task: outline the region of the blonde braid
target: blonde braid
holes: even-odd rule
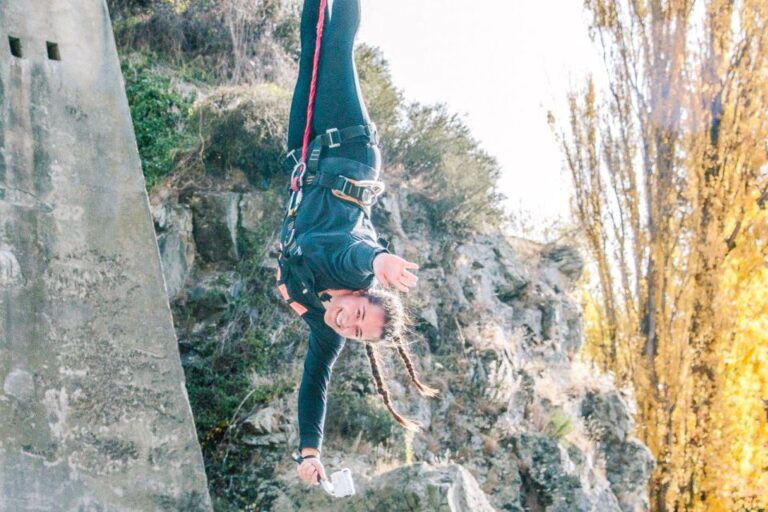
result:
[[[429,386],[423,384],[419,380],[410,357],[405,347],[402,342],[402,338],[397,335],[394,339],[398,353],[399,353],[400,357],[404,363],[412,381],[422,396],[427,397],[435,397],[439,392],[438,390]]]
[[[390,413],[400,425],[408,430],[416,432],[420,431],[423,426],[419,423],[402,416],[393,408],[387,387],[383,380],[379,371],[376,348],[371,343],[365,343],[366,350],[370,364],[373,377],[376,384],[377,391],[382,398],[386,406]]]

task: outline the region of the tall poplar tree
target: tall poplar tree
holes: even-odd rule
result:
[[[588,329],[590,353],[621,382],[634,385],[639,404],[640,435],[657,456],[658,466],[651,485],[653,510],[764,510],[768,505],[768,342],[767,336],[768,184],[768,3],[763,0],[655,0],[586,0],[585,5],[592,17],[591,34],[601,49],[608,77],[607,90],[601,95],[591,78],[582,91],[570,93],[570,119],[563,126],[552,117],[574,185],[573,206],[597,272],[596,325]]]

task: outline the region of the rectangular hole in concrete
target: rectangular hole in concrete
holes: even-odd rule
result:
[[[11,53],[14,56],[20,58],[22,57],[22,52],[21,43],[20,39],[9,35],[9,41]]]
[[[61,60],[58,44],[53,42],[46,41],[47,51],[49,59],[54,60]]]

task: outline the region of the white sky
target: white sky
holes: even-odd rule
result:
[[[570,177],[563,171],[562,154],[546,121],[546,113],[549,108],[565,121],[566,95],[571,84],[582,85],[587,72],[600,73],[602,67],[597,50],[587,36],[587,19],[580,0],[551,0],[543,2],[511,0],[363,0],[362,23],[357,41],[380,47],[389,62],[395,85],[402,90],[407,100],[425,103],[445,102],[451,112],[462,114],[473,134],[487,151],[498,159],[502,167],[501,191],[509,197],[507,208],[514,212],[529,212],[539,228],[558,218],[569,216]]]

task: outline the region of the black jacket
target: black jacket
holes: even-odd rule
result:
[[[368,289],[374,278],[372,264],[376,255],[387,250],[382,244],[370,220],[359,207],[332,196],[330,189],[319,187],[307,187],[295,220],[296,240],[301,248],[303,260],[311,271],[315,282],[315,293],[327,289]],[[305,360],[298,401],[300,449],[306,447],[321,449],[326,411],[327,391],[333,366],[346,340],[325,324],[323,317],[325,309],[301,300],[300,286],[289,268],[285,280],[290,296],[309,309],[302,317],[310,327],[309,345]]]

